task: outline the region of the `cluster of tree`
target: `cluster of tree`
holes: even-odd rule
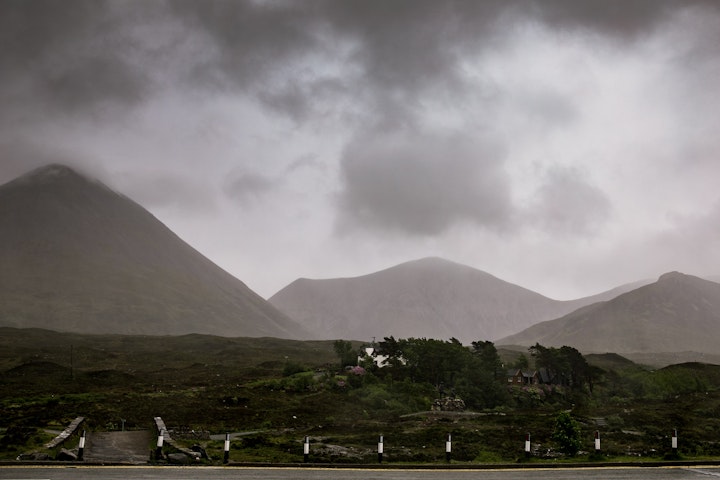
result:
[[[461,398],[469,408],[491,408],[512,403],[512,398],[507,387],[507,373],[493,343],[489,341],[474,341],[468,348],[455,338],[446,341],[426,338],[397,339],[391,336],[385,338],[375,346],[375,352],[386,357],[384,367],[378,367],[370,358],[362,365],[368,373],[388,382],[409,382],[430,385],[437,389],[438,396],[456,396]],[[602,371],[589,365],[579,350],[565,346],[559,348],[547,347],[537,344],[529,349],[536,370],[542,370],[544,380],[552,384],[583,391],[587,388],[591,393],[595,380]],[[349,341],[337,340],[333,346],[342,366],[356,365],[358,354]],[[528,360],[523,355],[524,367]]]
[[[357,353],[354,349],[352,344],[350,341],[340,340],[336,340],[333,345],[334,351],[338,357],[340,362],[340,368],[344,367],[348,365],[355,365],[358,357]]]
[[[592,394],[595,379],[603,372],[599,368],[591,366],[577,349],[567,346],[563,346],[559,348],[551,347],[545,347],[538,343],[529,349],[531,354],[535,360],[536,369],[545,369],[547,376],[553,383],[570,387],[577,390],[587,387]]]
[[[378,353],[388,357],[387,365],[382,371],[394,380],[402,380],[409,379],[414,382],[425,382],[435,386],[438,390],[440,396],[460,396],[470,408],[489,408],[506,403],[507,393],[503,386],[504,374],[501,360],[493,343],[488,341],[473,342],[470,348],[463,346],[461,342],[454,338],[447,341],[422,338],[394,339],[391,335],[378,344]]]

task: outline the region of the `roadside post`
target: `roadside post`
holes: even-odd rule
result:
[[[450,463],[451,461],[452,443],[452,439],[451,434],[448,434],[446,444],[446,450],[445,448],[446,456],[446,462]]]
[[[678,450],[678,434],[677,429],[674,429],[673,432],[671,442],[672,452],[676,457]]]
[[[380,435],[379,437],[377,453],[378,453],[378,463],[382,463],[384,450],[384,444],[383,435]]]
[[[600,432],[599,431],[595,431],[595,453],[599,455],[601,452]]]
[[[305,436],[304,441],[303,451],[304,455],[304,462],[308,464],[309,458],[309,451],[310,449],[309,436]]]
[[[77,459],[80,461],[84,460],[83,459],[85,445],[86,435],[86,430],[83,430],[81,435],[80,437],[78,451]]]
[[[163,435],[163,431],[161,430],[158,435],[156,446],[156,450],[155,454],[156,460],[158,460],[162,459],[163,455],[162,451],[164,439]]]
[[[224,452],[223,463],[226,464],[229,462],[230,440],[230,434],[226,433],[224,445]]]
[[[526,433],[525,446],[525,455],[528,459],[529,458],[531,453],[531,437],[530,433]]]

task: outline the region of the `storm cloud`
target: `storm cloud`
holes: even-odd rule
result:
[[[411,132],[394,135],[373,132],[355,140],[346,147],[340,164],[345,182],[340,204],[342,216],[341,223],[383,231],[402,231],[414,234],[431,235],[439,233],[455,222],[469,221],[486,228],[501,229],[508,223],[512,211],[509,192],[510,180],[503,171],[504,151],[490,142],[454,135],[440,136],[431,132]]]
[[[4,0],[0,12],[0,183],[44,163],[61,162],[81,169],[140,202],[197,249],[268,297],[298,276],[352,276],[421,256],[438,255],[479,268],[547,294],[567,298],[673,270],[699,275],[720,273],[720,247],[711,220],[717,218],[720,138],[720,91],[716,85],[720,72],[720,3],[710,0],[521,0],[505,1],[381,0],[234,1],[154,0],[130,3],[117,0]],[[667,252],[686,249],[687,254],[674,256]],[[561,264],[557,279],[547,277]]]

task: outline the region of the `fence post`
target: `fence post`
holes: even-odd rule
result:
[[[163,455],[162,451],[164,439],[163,435],[163,431],[161,430],[158,435],[156,446],[156,450],[155,454],[156,460],[158,460],[162,459]]]
[[[82,461],[83,460],[84,452],[86,437],[86,430],[83,430],[81,435],[80,437],[78,451],[77,460]]]
[[[227,433],[226,434],[224,445],[224,452],[223,463],[226,464],[229,462],[230,441],[230,435],[231,434]]]
[[[446,456],[446,462],[450,463],[451,459],[452,445],[452,439],[451,434],[448,434],[446,444],[446,450],[445,448]]]
[[[531,451],[531,437],[530,433],[526,433],[525,446],[525,455],[526,457],[530,457]]]
[[[595,431],[595,453],[600,455],[601,451],[600,433],[599,431]]]

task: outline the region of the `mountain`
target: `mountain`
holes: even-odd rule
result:
[[[100,183],[61,165],[50,165],[30,172],[0,187],[0,326],[24,328],[37,327],[66,332],[171,335],[198,333],[229,336],[308,338],[308,332],[247,287],[244,283],[230,275],[184,242],[141,206]]]
[[[665,352],[693,352],[718,354],[720,342],[720,284],[677,272],[672,272],[663,275],[655,282],[619,296],[611,300],[590,305],[557,319],[538,324],[516,334],[498,340],[497,344],[513,344],[529,346],[539,343],[545,346],[572,346],[583,352],[650,353]]]
[[[401,264],[382,271],[359,277],[317,280],[299,279],[284,288],[269,299],[271,303],[311,331],[319,332],[323,339],[349,339],[364,340],[389,336],[402,337],[423,337],[443,339],[454,337],[466,343],[477,340],[493,340],[521,330],[536,323],[558,317],[590,303],[611,298],[632,287],[624,287],[589,298],[565,302],[551,299],[473,268],[438,258],[426,258]]]

